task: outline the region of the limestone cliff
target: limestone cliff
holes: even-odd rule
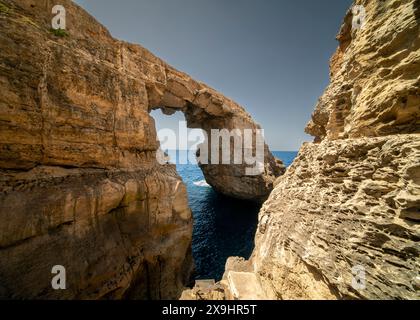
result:
[[[260,212],[260,220],[252,262],[268,297],[284,299],[340,299],[351,298],[384,299],[419,299],[420,235],[420,34],[420,8],[418,0],[358,1],[354,2],[366,8],[366,23],[362,29],[352,29],[352,12],[348,12],[338,38],[340,45],[331,61],[331,82],[319,102],[307,130],[317,141],[303,145],[297,158],[286,174],[278,179],[274,190]],[[354,271],[363,267],[364,277]],[[362,276],[360,286],[353,283]]]
[[[67,27],[64,34],[51,31],[51,8],[56,3],[46,0],[1,0],[0,7],[0,297],[29,298],[91,299],[108,298],[177,298],[192,268],[191,255],[192,219],[185,187],[172,165],[158,165],[156,154],[159,147],[153,118],[148,114],[152,109],[162,108],[167,114],[179,109],[185,113],[190,127],[254,129],[259,128],[242,107],[205,85],[174,69],[142,47],[116,40],[103,27],[70,0],[59,1],[66,9]],[[235,197],[259,200],[266,198],[273,187],[273,182],[284,170],[282,164],[275,160],[266,148],[265,170],[261,175],[245,178],[243,166],[202,167],[207,179],[218,191]],[[51,289],[51,270],[54,265],[63,265],[67,271],[67,290],[57,291]]]
[[[256,246],[250,261],[231,259],[227,262],[224,279],[211,289],[196,288],[184,292],[183,299],[377,299],[420,299],[420,81],[420,3],[416,0],[357,0],[354,5],[363,5],[366,11],[366,20],[362,29],[352,28],[353,12],[348,11],[338,37],[340,45],[331,60],[331,82],[319,102],[306,131],[315,136],[315,142],[304,144],[292,166],[275,182],[275,188],[261,210],[256,238]]]

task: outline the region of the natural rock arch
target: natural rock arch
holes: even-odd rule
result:
[[[209,146],[211,143],[211,129],[241,130],[248,129],[253,131],[255,141],[256,130],[261,128],[254,122],[249,114],[238,104],[204,84],[196,81],[186,74],[178,71],[165,64],[163,74],[160,78],[164,81],[149,82],[146,86],[149,99],[149,110],[161,109],[164,114],[171,115],[178,111],[183,112],[189,128],[204,130],[207,134]],[[273,157],[267,145],[265,145],[264,156],[264,173],[254,176],[247,175],[245,171],[247,166],[243,164],[239,165],[233,163],[233,154],[230,164],[200,164],[201,168],[207,181],[216,191],[232,197],[257,201],[262,201],[267,198],[273,187],[274,180],[285,172],[285,168],[281,161]],[[209,147],[209,159],[211,151]],[[255,152],[255,142],[253,147]]]
[[[172,109],[184,111],[189,127],[214,128],[258,128],[249,115],[238,105],[204,85],[177,71],[142,47],[114,39],[105,28],[72,1],[62,0],[67,16],[67,37],[60,37],[51,32],[51,3],[47,0],[2,0],[8,13],[2,13],[1,26],[0,60],[5,62],[1,72],[0,91],[1,116],[0,157],[0,298],[89,299],[116,299],[125,297],[161,299],[177,298],[191,271],[191,243],[193,223],[185,186],[172,166],[161,165],[156,162],[156,132],[150,110],[160,107],[170,113]],[[240,198],[260,200],[267,196],[282,167],[266,149],[265,173],[255,177],[243,177],[244,168],[240,166],[213,166],[203,167],[207,180],[218,191]],[[66,266],[69,290],[59,291],[51,289],[51,268],[54,264]]]

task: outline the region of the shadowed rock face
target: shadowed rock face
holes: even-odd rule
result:
[[[162,107],[165,112],[184,111],[190,127],[200,127],[207,131],[213,128],[258,128],[248,114],[238,105],[205,85],[174,69],[142,47],[113,39],[107,30],[79,7],[68,0],[61,1],[67,12],[67,36],[59,37],[50,32],[52,1],[18,0],[1,0],[0,23],[0,297],[33,298],[153,298],[177,298],[188,278],[192,267],[191,254],[192,220],[185,187],[172,165],[158,165],[155,154],[159,147],[153,118],[148,113],[153,109]],[[244,166],[214,166],[202,167],[207,179],[218,191],[234,197],[261,200],[267,197],[275,179],[283,170],[282,164],[275,160],[266,148],[265,173],[254,177],[244,177]],[[54,265],[64,265],[67,271],[67,291],[51,290],[51,270]]]
[[[366,7],[366,26],[361,30],[351,30],[352,14],[348,13],[338,38],[340,45],[331,61],[331,82],[319,102],[306,131],[316,137],[316,143],[304,144],[297,158],[286,174],[278,179],[274,190],[260,212],[260,220],[252,262],[268,295],[273,298],[292,299],[332,299],[355,298],[380,299],[419,299],[420,233],[420,126],[420,69],[419,2],[412,0],[400,1],[354,1]],[[356,269],[361,266],[365,275],[361,288],[353,283],[357,278]]]

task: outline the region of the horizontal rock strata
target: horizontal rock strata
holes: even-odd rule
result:
[[[169,114],[178,110],[184,112],[190,127],[254,129],[258,127],[242,107],[205,85],[176,70],[140,46],[113,39],[108,31],[72,1],[64,0],[59,3],[66,8],[66,30],[60,34],[51,30],[52,6],[56,3],[46,0],[0,0],[0,294],[0,298],[50,298],[69,299],[142,298],[156,299],[178,298],[192,268],[191,254],[192,220],[185,187],[172,165],[159,165],[156,156],[158,148],[154,119],[148,114],[157,107]],[[284,170],[282,164],[274,159],[266,148],[265,170],[261,175],[244,178],[244,166],[203,167],[208,183],[224,194],[260,201],[268,196],[274,181]],[[51,289],[52,269],[53,265],[63,265],[67,271],[68,290],[58,291]]]

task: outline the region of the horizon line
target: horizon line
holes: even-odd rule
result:
[[[299,150],[269,150],[272,152],[299,152]],[[195,151],[192,149],[166,149],[169,151]]]

